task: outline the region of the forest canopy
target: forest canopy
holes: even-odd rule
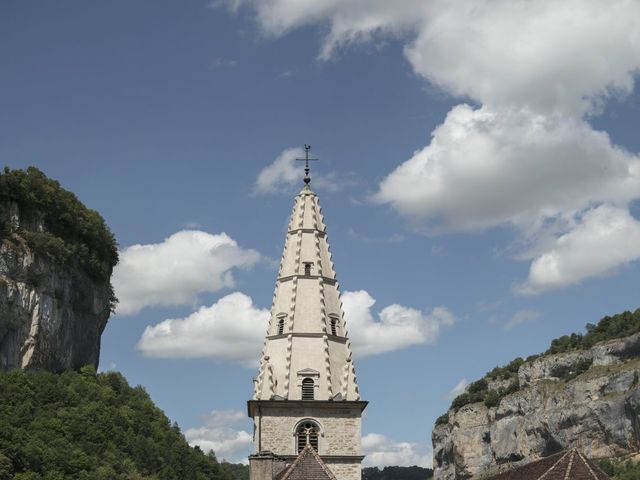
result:
[[[96,374],[94,367],[83,367],[80,372],[68,372],[57,374],[41,371],[26,371],[16,370],[0,375],[0,480],[126,480],[231,480],[235,478],[229,465],[218,463],[213,453],[205,454],[198,448],[189,446],[177,425],[172,423],[153,402],[142,387],[131,388],[123,376],[114,372]]]

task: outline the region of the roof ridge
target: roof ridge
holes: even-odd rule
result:
[[[592,477],[596,480],[600,480],[598,475],[596,474],[591,465],[591,462],[583,456],[583,454],[579,451],[577,452],[579,457],[583,462],[589,471]],[[595,465],[596,469],[600,470],[598,466],[594,464]]]
[[[604,480],[610,478],[600,467],[589,458],[578,448],[571,448],[551,455],[490,476],[481,477],[486,480],[574,480],[578,478],[582,480]]]
[[[543,478],[547,476],[557,465],[565,459],[565,458],[570,452],[567,451],[562,455],[560,457],[554,464],[539,477],[538,476],[538,480],[543,480]],[[542,461],[545,459],[543,458],[538,460],[536,461]]]
[[[311,447],[308,443],[303,449],[298,456],[294,461],[288,468],[284,475],[282,476],[280,480],[287,480],[294,469],[301,461],[306,455],[308,451]]]
[[[570,473],[572,469],[576,451],[575,449],[576,448],[572,449],[570,453],[569,464],[565,473],[564,480],[569,480]]]
[[[313,447],[308,443],[303,449],[298,456],[290,466],[286,468],[285,473],[278,480],[288,480],[292,474],[305,457],[311,454],[323,471],[327,476],[331,480],[338,480],[333,473],[328,467]]]
[[[311,447],[310,446],[310,450],[314,457],[316,459],[323,470],[330,478],[332,480],[337,480],[335,476],[331,471],[326,465],[317,452]]]

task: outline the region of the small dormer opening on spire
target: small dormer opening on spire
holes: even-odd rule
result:
[[[303,262],[304,268],[304,275],[309,276],[313,273],[312,272],[313,262]]]
[[[282,335],[284,333],[285,321],[285,316],[283,315],[278,318],[277,329],[277,333],[278,335]]]
[[[314,400],[314,396],[315,384],[313,379],[309,378],[305,378],[302,382],[302,400]]]
[[[331,335],[335,336],[338,334],[337,331],[338,319],[335,317],[331,317],[330,320]]]

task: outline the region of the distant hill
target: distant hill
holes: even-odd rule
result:
[[[409,467],[387,466],[381,470],[377,467],[372,467],[364,468],[362,472],[362,480],[426,480],[433,477],[433,472],[431,469],[414,466]]]
[[[16,370],[0,374],[0,480],[235,480],[231,465],[218,463],[214,455],[189,446],[177,425],[172,423],[153,402],[142,387],[131,388],[121,374],[113,372],[96,374],[93,367],[84,367],[78,372],[70,371],[58,374],[41,371],[28,371]]]

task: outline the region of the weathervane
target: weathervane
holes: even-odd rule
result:
[[[305,163],[305,172],[304,183],[309,186],[310,180],[309,174],[310,170],[309,165],[309,161],[317,161],[320,159],[316,158],[309,158],[309,151],[311,148],[311,146],[307,144],[304,145],[305,151],[305,158],[303,159],[295,159],[298,161],[304,161]]]

